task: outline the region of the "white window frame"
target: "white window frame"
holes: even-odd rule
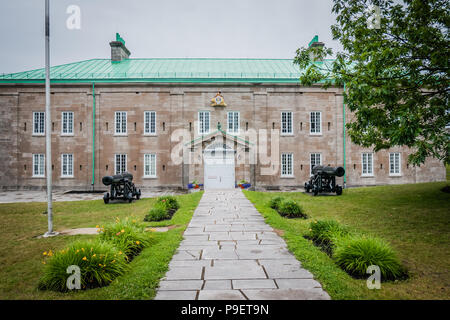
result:
[[[150,153],[148,154],[144,154],[144,178],[156,178],[157,176],[157,157],[156,153]],[[153,170],[155,172],[152,172],[152,168]]]
[[[61,114],[61,135],[69,136],[73,136],[74,134],[74,112],[68,111],[63,111]],[[67,121],[66,126],[66,132],[64,132],[65,124],[66,120]],[[65,115],[67,115],[67,118],[65,118]],[[71,116],[71,120],[70,118]],[[69,125],[70,123],[70,127]]]
[[[33,112],[33,129],[32,134],[36,136],[40,136],[45,135],[45,129],[46,131],[45,124],[46,121],[45,116],[45,112],[41,111],[35,111],[37,112]],[[39,128],[36,127],[36,117],[37,115],[41,116],[38,121],[39,121]],[[41,126],[42,128],[42,133],[41,130]],[[39,131],[36,130],[39,129]],[[42,121],[42,125],[41,123]]]
[[[285,136],[289,135],[293,135],[293,112],[291,111],[282,111],[281,114],[281,135]]]
[[[41,178],[45,177],[45,155],[43,154],[32,154],[32,176],[37,178]],[[36,161],[38,161],[37,166],[38,166],[37,169],[38,173],[35,172]]]
[[[399,152],[392,152],[390,153],[389,154],[389,175],[392,176],[401,176],[401,153]],[[396,170],[395,166],[396,164],[395,162],[397,162],[398,168],[398,172],[395,172]],[[392,165],[394,165],[394,171],[393,173],[392,170]],[[392,156],[394,157],[394,163],[392,163]],[[396,161],[395,156],[398,155],[398,159]]]
[[[145,111],[144,114],[144,135],[156,135],[157,133],[156,125],[157,121],[156,119],[157,119],[156,111]],[[152,128],[152,121],[153,123],[153,131]]]
[[[115,114],[114,129],[115,135],[127,135],[127,112],[125,111],[116,111]],[[120,121],[120,127],[119,125],[120,130],[118,130],[118,121]]]
[[[73,178],[74,176],[74,167],[73,154],[61,154],[61,177],[64,178]],[[66,172],[63,171],[65,171],[64,169],[66,168]]]
[[[240,112],[238,111],[228,111],[227,114],[227,133],[234,134],[239,134],[240,130]],[[231,119],[230,118],[231,115]]]
[[[281,172],[280,176],[289,178],[294,177],[294,157],[293,153],[282,153],[281,156]],[[284,161],[288,161],[288,159],[290,156],[290,170],[291,172],[289,174],[289,163],[284,164]],[[283,169],[287,168],[286,169],[286,170]]]
[[[374,176],[374,162],[373,153],[367,152],[361,154],[361,165],[362,167],[361,176],[372,177]],[[371,169],[369,172],[369,157],[371,161]],[[366,158],[367,164],[365,169],[364,160],[365,156],[367,159]],[[366,172],[364,172],[365,170],[366,168]]]
[[[321,165],[322,165],[322,154],[320,153],[310,153],[310,176],[314,175],[312,173],[313,166],[312,159],[313,155],[314,157],[314,162],[315,162],[314,166]],[[317,156],[319,156],[319,162],[317,165]]]
[[[114,159],[114,174],[121,174],[125,172],[127,172],[127,154],[115,154]],[[119,164],[121,167],[119,172],[118,170],[118,157],[120,157]],[[125,170],[122,170],[123,169]]]
[[[318,111],[311,111],[310,114],[310,135],[321,135],[322,133],[322,112]],[[314,132],[313,129],[313,113],[314,115]],[[319,116],[319,120],[317,122],[317,115]],[[317,126],[318,124],[318,128],[317,130]]]
[[[208,134],[210,133],[211,123],[211,118],[210,111],[199,111],[198,114],[198,133],[202,135]],[[206,129],[205,120],[204,122],[205,118],[204,116],[207,114],[208,116],[208,127],[206,131]],[[203,118],[203,122],[202,120]]]

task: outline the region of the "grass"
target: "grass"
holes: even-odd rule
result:
[[[315,197],[302,193],[284,193],[244,191],[244,193],[274,229],[284,230],[284,237],[290,249],[306,269],[310,270],[321,283],[333,299],[450,299],[450,194],[439,191],[448,183],[444,182],[401,185],[346,189],[342,196],[321,196]],[[379,237],[390,243],[404,266],[408,269],[410,278],[404,281],[383,282],[380,290],[369,290],[366,285],[366,280],[355,279],[339,268],[329,256],[303,236],[310,235],[309,223],[314,220],[335,220],[355,231],[366,235]],[[269,207],[270,198],[281,196],[298,201],[310,219],[287,219],[279,216],[277,212]]]
[[[82,240],[93,239],[97,235],[60,236],[52,238],[35,238],[44,233],[47,227],[46,203],[22,203],[0,204],[0,227],[2,231],[0,238],[0,299],[150,299],[154,297],[159,280],[168,269],[168,265],[182,238],[183,233],[201,197],[202,191],[190,194],[175,196],[181,207],[171,219],[159,222],[144,223],[148,226],[177,226],[166,232],[154,232],[151,245],[134,258],[130,263],[131,270],[114,280],[109,286],[77,292],[61,293],[50,291],[42,291],[37,289],[39,278],[43,275],[42,252],[50,250],[55,252],[64,248],[75,240]],[[123,218],[133,216],[137,221],[141,221],[155,203],[157,198],[152,198],[126,203],[117,203],[105,205],[102,200],[69,202],[55,202],[53,206],[54,214],[54,226],[57,231],[74,228],[93,227],[115,221],[116,217]]]

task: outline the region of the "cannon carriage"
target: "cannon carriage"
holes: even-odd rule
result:
[[[136,188],[133,182],[133,175],[129,173],[125,172],[121,174],[110,176],[104,176],[102,179],[102,183],[106,186],[110,186],[110,192],[105,192],[103,199],[105,204],[109,203],[110,200],[120,199],[127,200],[131,203],[134,198],[139,201],[141,194],[141,190]]]
[[[346,173],[343,167],[316,166],[314,166],[312,170],[313,175],[308,182],[305,183],[305,189],[307,193],[312,192],[314,196],[322,192],[334,192],[338,195],[341,195],[343,190],[342,186],[336,184],[336,177],[341,177]]]

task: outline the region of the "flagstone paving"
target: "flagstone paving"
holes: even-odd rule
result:
[[[184,238],[169,265],[169,270],[161,281],[155,299],[164,300],[227,300],[290,299],[294,300],[315,299],[331,299],[310,272],[303,268],[298,260],[289,251],[284,240],[273,231],[253,205],[243,194],[240,189],[235,190],[209,190],[205,192],[184,234]]]

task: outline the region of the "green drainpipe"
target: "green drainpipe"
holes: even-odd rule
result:
[[[343,166],[345,171],[344,176],[344,189],[346,186],[346,121],[345,98],[343,94]],[[345,94],[345,90],[346,86],[344,81],[344,87],[343,89]]]
[[[92,180],[91,184],[92,186],[92,190],[94,190],[95,174],[95,108],[96,104],[95,99],[95,84],[93,81],[92,85],[93,103],[93,120],[92,139]]]

